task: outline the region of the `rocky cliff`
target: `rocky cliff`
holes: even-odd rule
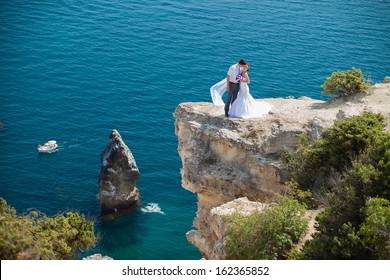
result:
[[[99,195],[103,212],[109,212],[116,211],[120,209],[127,209],[138,204],[139,198],[139,192],[136,185],[140,175],[136,162],[130,150],[124,142],[117,130],[113,130],[109,136],[110,140],[107,146],[101,153],[101,168],[99,176],[99,186],[100,190]]]
[[[175,131],[178,138],[178,151],[182,161],[182,187],[198,195],[198,209],[193,225],[198,229],[187,232],[187,237],[190,242],[199,248],[206,259],[224,259],[223,242],[223,226],[216,214],[218,207],[238,198],[246,197],[249,202],[239,201],[240,207],[226,206],[227,208],[247,212],[246,203],[253,211],[253,201],[267,203],[276,193],[280,192],[286,179],[281,158],[285,152],[293,150],[298,143],[299,136],[305,131],[310,139],[318,139],[322,131],[332,125],[334,121],[361,114],[365,111],[381,113],[389,120],[390,116],[390,84],[385,83],[376,85],[366,92],[349,97],[336,98],[326,102],[305,97],[297,99],[291,98],[274,98],[261,100],[272,104],[273,108],[270,114],[256,119],[237,119],[224,117],[223,109],[210,103],[183,103],[178,106],[175,112]]]

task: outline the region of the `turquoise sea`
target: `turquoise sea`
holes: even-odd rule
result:
[[[320,99],[322,82],[334,71],[360,67],[372,82],[382,82],[385,75],[390,75],[390,0],[234,0],[197,1],[193,0],[57,0],[0,0],[0,195],[20,212],[30,209],[38,209],[50,215],[69,210],[78,210],[96,221],[97,247],[85,254],[98,252],[116,259],[199,259],[202,255],[185,239],[185,233],[190,230],[197,210],[196,196],[182,188],[180,175],[181,161],[177,152],[177,139],[174,133],[174,120],[172,114],[179,103],[189,101],[210,101],[209,87],[224,78],[230,65],[244,57],[251,65],[251,93],[256,98],[296,96],[304,95]],[[113,219],[101,218],[100,205],[97,199],[101,152],[107,144],[110,130],[117,129],[134,154],[141,173],[139,187],[142,198],[142,207],[139,211]],[[35,146],[50,139],[56,139],[61,147],[56,153],[39,155]]]

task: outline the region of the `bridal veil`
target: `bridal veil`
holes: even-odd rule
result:
[[[210,90],[212,101],[214,105],[219,106],[224,106],[225,104],[222,98],[222,97],[226,90],[226,78],[216,84],[211,87]]]

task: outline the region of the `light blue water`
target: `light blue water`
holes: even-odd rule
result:
[[[359,67],[376,82],[381,82],[386,75],[390,75],[390,1],[386,0],[310,0],[304,1],[284,0],[242,1],[148,0],[58,0],[0,0],[0,120],[4,127],[0,129],[0,195],[19,211],[35,208],[52,215],[67,210],[79,210],[95,220],[99,242],[93,251],[109,255],[116,259],[200,259],[200,253],[186,241],[185,234],[191,227],[197,208],[195,195],[181,188],[180,165],[172,114],[179,103],[187,101],[210,101],[209,87],[225,77],[228,67],[242,57],[251,64],[251,92],[254,98],[296,96],[304,95],[319,98],[321,91],[320,85],[333,71]],[[153,203],[157,203],[163,213],[139,211],[116,219],[102,219],[96,195],[98,191],[97,179],[100,166],[100,154],[108,142],[108,136],[112,128],[117,128],[134,155],[141,173],[139,184],[144,210]],[[36,145],[52,138],[60,144],[60,151],[47,155],[38,155]]]

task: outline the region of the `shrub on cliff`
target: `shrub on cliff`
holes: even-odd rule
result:
[[[335,95],[337,96],[346,95],[346,96],[357,93],[369,88],[370,84],[366,82],[363,74],[361,69],[352,67],[352,69],[342,72],[343,71],[333,72],[332,75],[322,84],[323,90],[322,94],[327,95]]]
[[[328,164],[339,171],[344,168],[349,167],[352,160],[362,153],[368,147],[372,144],[375,139],[383,134],[385,130],[385,123],[383,115],[366,112],[361,115],[340,121],[336,121],[332,127],[324,131],[321,136],[322,140],[317,143],[319,143],[318,147],[321,151],[323,157],[327,158],[327,164]]]
[[[290,176],[305,190],[323,187],[328,187],[335,174],[339,174],[347,170],[352,166],[352,162],[362,154],[367,148],[376,145],[372,145],[377,139],[385,134],[385,123],[383,115],[367,112],[362,115],[343,120],[336,121],[332,127],[324,131],[321,135],[321,139],[311,144],[304,134],[301,138],[300,144],[296,152],[287,155],[286,167]]]
[[[356,215],[361,217],[356,217],[351,221],[345,221],[344,223],[336,222],[334,225],[332,222],[337,215],[335,208],[327,208],[318,218],[319,225],[318,230],[313,239],[306,242],[302,252],[301,257],[305,259],[390,259],[390,201],[383,198],[368,198],[362,208],[361,207]],[[355,222],[360,219],[360,223]]]
[[[319,232],[315,235],[313,240],[306,244],[303,251],[307,258],[348,259],[390,259],[390,228],[389,224],[390,202],[390,132],[378,137],[353,161],[350,169],[346,170],[340,180],[336,182],[329,193],[325,195],[327,209],[318,218],[319,224],[318,228]]]
[[[308,226],[308,222],[305,218],[305,207],[300,204],[296,200],[283,196],[279,202],[271,205],[265,210],[261,212],[257,212],[248,216],[236,213],[232,215],[223,217],[228,226],[226,233],[227,237],[226,242],[227,259],[286,259],[289,253],[302,235],[306,232]]]
[[[364,211],[365,219],[363,224],[361,225],[358,233],[363,242],[370,250],[370,252],[374,253],[374,257],[380,259],[390,259],[390,201],[385,199],[379,198],[372,198],[367,201]]]
[[[303,248],[302,257],[309,259],[390,259],[390,229],[389,225],[390,203],[390,133],[384,131],[385,125],[383,116],[378,114],[366,113],[347,120],[337,122],[322,134],[322,139],[311,144],[304,141],[304,145],[298,149],[296,158],[291,153],[289,165],[291,175],[298,183],[298,187],[315,191],[319,188],[324,191],[321,197],[321,202],[325,210],[317,218],[318,222],[317,231],[312,240],[308,241]],[[304,178],[313,175],[311,179]]]
[[[291,180],[285,183],[284,194],[285,195],[291,198],[296,200],[301,204],[307,209],[317,209],[318,207],[318,203],[314,198],[312,192],[307,190],[302,190],[298,184],[294,179],[291,179]]]
[[[94,223],[86,220],[85,216],[80,214],[71,212],[53,217],[48,217],[37,211],[32,211],[24,215],[17,215],[16,210],[8,205],[4,199],[0,197],[0,259],[72,259],[76,257],[75,253],[77,249],[86,249],[92,247],[96,241],[94,234]]]

